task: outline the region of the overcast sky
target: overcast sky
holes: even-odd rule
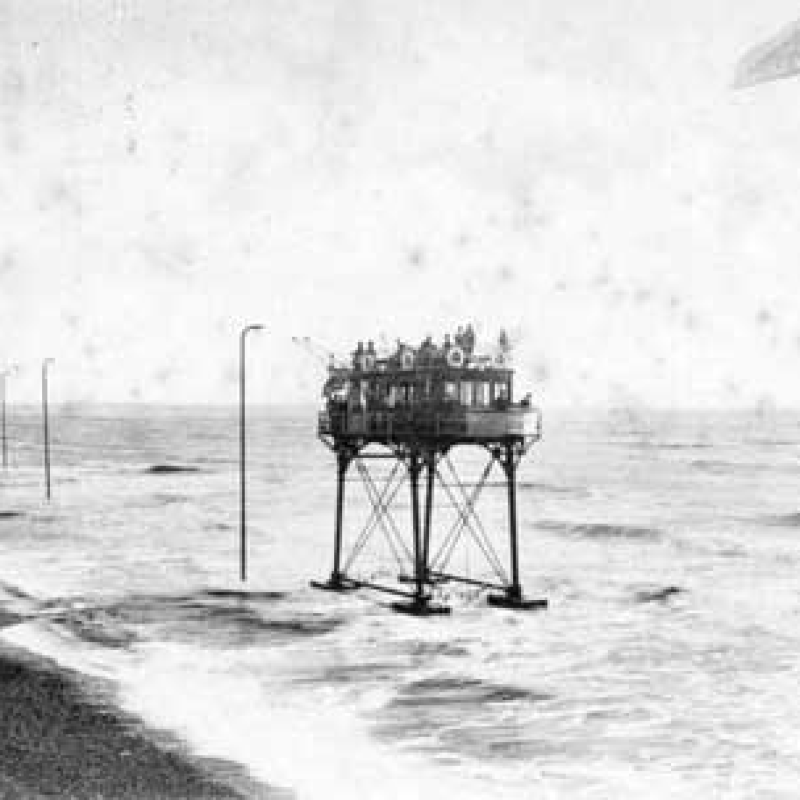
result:
[[[270,330],[249,340],[252,401],[316,401],[323,372],[291,342],[291,335],[308,335],[343,353],[359,338],[421,339],[472,320],[486,337],[507,326],[516,340],[519,375],[543,404],[800,405],[800,78],[733,91],[734,69],[743,52],[800,14],[789,0],[568,0],[445,0],[125,1],[0,0],[0,361],[20,363],[24,371],[8,385],[12,400],[35,400],[40,358],[53,356],[52,391],[57,400],[236,401],[237,331],[243,322],[262,321]]]

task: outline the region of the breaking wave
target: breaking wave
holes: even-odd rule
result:
[[[209,590],[185,595],[137,595],[103,603],[88,603],[73,599],[67,601],[51,600],[26,617],[44,619],[49,626],[65,630],[77,638],[90,643],[115,648],[125,648],[138,641],[164,637],[176,642],[212,644],[219,646],[276,645],[289,643],[300,638],[323,635],[339,627],[343,620],[331,614],[268,607],[284,598],[282,594],[273,592],[248,593],[224,590]]]
[[[550,701],[553,695],[532,691],[515,685],[473,678],[442,675],[413,680],[402,686],[380,711],[372,729],[375,736],[381,740],[393,742],[401,741],[411,748],[445,756],[450,759],[469,758],[484,761],[507,761],[534,754],[538,747],[532,733],[522,721],[522,715],[532,704]]]
[[[766,524],[781,527],[800,527],[800,512],[794,512],[792,513],[773,515],[769,515],[759,518],[759,521]]]
[[[744,475],[751,475],[763,472],[780,471],[780,468],[774,464],[762,463],[747,463],[714,459],[696,459],[689,463],[690,467],[712,474],[727,475],[731,474]]]
[[[146,474],[162,475],[169,474],[192,473],[197,473],[201,472],[200,468],[193,466],[165,463],[148,466],[145,470]]]
[[[535,523],[535,527],[541,530],[580,538],[595,539],[617,539],[646,540],[651,541],[660,539],[663,535],[660,530],[645,526],[604,523],[575,523],[558,521],[544,520]]]
[[[684,590],[680,587],[672,585],[650,589],[643,589],[635,592],[634,599],[639,603],[643,603],[664,602],[677,595],[683,593]]]
[[[556,484],[543,482],[521,481],[517,485],[520,490],[528,490],[558,494],[572,494],[586,496],[590,494],[590,490],[586,488],[569,486],[564,486]]]

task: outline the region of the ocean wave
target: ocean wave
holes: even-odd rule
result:
[[[800,441],[793,439],[777,439],[753,437],[745,439],[744,442],[749,445],[768,447],[785,447],[792,446],[792,447],[800,445]]]
[[[273,612],[257,607],[283,598],[282,594],[269,592],[249,593],[226,590],[208,590],[186,595],[135,595],[118,600],[100,603],[73,599],[48,601],[26,617],[30,619],[43,618],[50,625],[67,631],[73,636],[89,643],[118,648],[128,647],[137,641],[162,638],[192,643],[200,641],[209,645],[285,644],[301,638],[329,633],[341,624],[342,620],[332,615],[313,612]]]
[[[636,602],[641,603],[664,602],[673,597],[684,592],[683,588],[674,585],[645,589],[635,591],[634,598]]]
[[[210,643],[236,644],[241,645],[259,642],[281,643],[307,636],[317,636],[330,632],[340,624],[341,620],[331,615],[320,615],[313,613],[294,613],[274,614],[259,606],[282,599],[279,593],[249,593],[225,590],[206,590],[194,594],[139,596],[130,597],[104,608],[104,612],[122,622],[136,626],[145,631],[151,628],[166,632],[169,638],[185,641],[201,640]]]
[[[165,463],[148,466],[144,471],[148,474],[161,475],[170,474],[193,473],[202,472],[199,467],[166,463]]]
[[[784,471],[786,467],[765,463],[747,463],[714,459],[697,459],[689,462],[689,466],[708,473],[725,475],[730,474],[750,475],[762,472],[777,471]]]
[[[0,629],[12,626],[24,621],[25,617],[17,613],[0,608]]]
[[[165,506],[184,503],[190,500],[189,496],[175,493],[157,493],[151,496],[155,504],[159,506]]]
[[[522,481],[517,483],[518,489],[525,490],[532,490],[549,493],[560,494],[574,494],[584,496],[590,495],[590,490],[585,487],[566,486],[544,482]],[[506,484],[498,484],[502,486]]]
[[[418,641],[406,642],[401,643],[402,651],[415,658],[427,659],[440,656],[455,657],[469,656],[469,649],[463,645],[454,642],[428,641],[416,640]]]
[[[716,446],[708,442],[700,441],[684,442],[653,440],[641,440],[637,441],[631,441],[609,442],[619,446],[628,446],[632,448],[646,450],[675,450],[679,451],[688,450],[690,451],[710,449]]]
[[[412,680],[399,688],[396,694],[379,710],[377,719],[372,728],[374,735],[380,739],[394,743],[401,742],[414,749],[458,759],[466,757],[480,761],[516,761],[536,750],[536,744],[520,718],[531,705],[551,700],[552,694],[533,691],[520,686],[475,678],[442,675]]]
[[[23,590],[16,586],[0,580],[0,592],[16,599],[31,600],[31,596]]]
[[[791,513],[772,515],[767,515],[759,518],[759,521],[766,524],[781,527],[800,527],[800,512],[791,512]]]
[[[338,684],[360,684],[364,682],[394,682],[397,678],[398,664],[389,662],[366,662],[358,664],[343,664],[328,667],[309,676],[299,672],[293,678],[293,683],[312,683],[327,686]]]
[[[593,539],[606,539],[657,540],[662,538],[663,534],[660,530],[645,526],[605,523],[579,523],[545,520],[535,522],[535,527],[541,530],[582,538]]]
[[[47,618],[49,624],[57,626],[68,631],[77,638],[87,643],[116,648],[126,648],[133,644],[138,638],[134,632],[100,609],[81,609],[53,615]]]
[[[414,680],[402,687],[398,694],[390,703],[391,707],[398,708],[444,706],[482,706],[488,703],[508,703],[520,701],[534,701],[549,699],[549,695],[540,694],[517,686],[492,682],[474,678],[446,676],[437,676]]]

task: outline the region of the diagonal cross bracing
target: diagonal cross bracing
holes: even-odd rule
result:
[[[467,530],[486,559],[489,565],[505,584],[509,581],[475,510],[479,498],[494,464],[494,456],[486,465],[479,481],[475,483],[472,492],[468,493],[460,479],[450,459],[445,454],[444,459],[452,477],[453,485],[458,487],[462,500],[455,497],[450,484],[445,481],[437,468],[437,476],[441,485],[458,514],[458,518],[448,532],[431,564],[433,568],[439,561],[438,570],[444,570],[452,555],[463,531]]]
[[[402,474],[396,479],[402,463],[398,461],[393,467],[384,484],[383,489],[379,491],[362,460],[356,458],[356,464],[365,487],[369,499],[372,504],[372,511],[345,564],[343,571],[347,572],[363,549],[376,528],[380,526],[383,531],[390,549],[401,570],[406,567],[398,550],[398,542],[408,560],[412,560],[411,553],[400,535],[396,525],[389,512],[389,506],[406,480],[406,475]],[[386,519],[390,522],[391,528],[387,526]]]

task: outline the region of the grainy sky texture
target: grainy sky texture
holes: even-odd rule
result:
[[[38,359],[53,355],[52,387],[56,400],[235,401],[238,329],[243,322],[262,321],[270,330],[249,340],[253,401],[315,401],[322,375],[317,365],[289,341],[292,335],[310,335],[345,353],[357,338],[420,339],[473,319],[487,335],[506,325],[516,340],[520,375],[544,404],[738,405],[800,403],[800,79],[735,91],[731,87],[741,53],[797,17],[796,2],[740,0],[634,0],[338,1],[0,0],[0,359],[22,364],[9,393],[18,400],[36,400]]]

